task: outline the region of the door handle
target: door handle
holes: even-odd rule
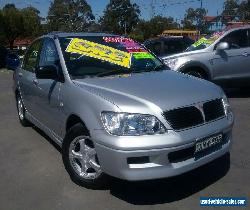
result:
[[[18,74],[19,77],[22,77],[23,75],[20,71]]]
[[[36,79],[34,79],[32,80],[33,84],[37,86],[38,84],[38,80]]]
[[[247,52],[245,52],[241,54],[243,55],[241,56],[247,57],[249,54]]]

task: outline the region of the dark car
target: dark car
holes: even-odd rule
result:
[[[5,67],[6,63],[5,64],[6,59],[5,61],[7,54],[7,49],[3,46],[0,45],[0,68],[1,68]]]
[[[193,41],[191,38],[184,36],[182,37],[159,37],[147,40],[144,43],[145,46],[149,49],[156,55],[160,57],[166,56],[182,52],[188,48],[188,47],[194,43],[194,39]]]
[[[18,55],[14,53],[10,52],[6,55],[6,60],[5,58],[6,64],[6,68],[11,70],[15,70],[20,63],[20,59]]]

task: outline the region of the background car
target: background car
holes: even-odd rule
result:
[[[182,52],[188,48],[188,47],[194,43],[194,40],[190,39],[189,37],[183,36],[180,37],[159,37],[151,39],[148,40],[144,42],[144,45],[149,49],[156,55],[160,57],[166,56]]]
[[[162,58],[166,64],[173,70],[189,74],[194,76],[212,81],[223,86],[236,87],[244,87],[249,86],[250,76],[250,25],[238,28],[217,32],[202,38],[196,42],[186,50],[186,52]]]
[[[18,67],[20,63],[20,59],[18,55],[14,53],[8,53],[6,57],[6,68],[12,70],[14,70]]]
[[[6,64],[5,62],[7,61],[5,60],[6,58],[7,53],[7,49],[3,46],[0,45],[0,68],[4,68]]]

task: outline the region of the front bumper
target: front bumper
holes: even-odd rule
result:
[[[229,122],[226,118],[198,127],[178,132],[171,132],[165,135],[161,135],[134,137],[121,137],[121,138],[108,135],[103,131],[100,130],[95,132],[94,139],[95,145],[99,161],[103,171],[108,174],[115,177],[126,180],[148,180],[169,177],[181,174],[201,166],[222,156],[229,151],[232,141],[232,132],[233,120]],[[219,148],[214,148],[206,154],[198,158],[194,155],[194,151],[190,156],[190,148],[192,151],[197,139],[205,138],[217,133],[223,133],[223,142]],[[178,152],[183,152],[185,157],[174,161],[170,158],[170,154]],[[115,140],[116,144],[109,144]],[[189,151],[189,156],[184,154]]]
[[[99,160],[102,168],[104,172],[110,175],[121,179],[134,181],[139,180],[145,180],[162,178],[169,177],[181,174],[196,168],[205,164],[213,160],[218,158],[223,155],[229,151],[232,140],[232,131],[225,131],[225,141],[220,148],[213,151],[203,157],[199,157],[197,160],[193,155],[186,159],[178,161],[169,161],[169,154],[178,151],[184,151],[188,148],[192,148],[195,143],[193,142],[189,144],[183,145],[178,147],[159,149],[147,150],[125,151],[112,149],[102,145],[97,144],[96,147]],[[139,157],[138,159],[135,157]]]

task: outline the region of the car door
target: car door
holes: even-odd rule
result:
[[[42,42],[41,40],[37,40],[30,46],[26,54],[25,55],[23,63],[21,67],[18,71],[18,85],[20,89],[21,96],[25,107],[28,113],[34,116],[36,115],[34,101],[35,103],[35,96],[34,91],[33,91],[36,86],[35,81],[35,69],[37,66],[39,58]]]
[[[210,62],[213,68],[213,78],[216,80],[231,81],[235,82],[246,77],[248,75],[249,77],[250,55],[250,48],[248,38],[248,30],[244,29],[240,29],[232,32],[227,35],[221,39],[219,43],[223,42],[227,42],[229,45],[229,49],[219,52],[217,52],[215,48],[214,52],[214,56]]]
[[[36,101],[36,111],[38,114],[38,118],[41,123],[52,131],[58,136],[60,136],[61,132],[63,115],[62,111],[61,92],[61,88],[63,83],[56,80],[50,79],[37,79],[36,96],[37,100]],[[59,56],[53,39],[46,38],[43,43],[38,68],[41,67],[54,65],[58,68],[58,72],[62,75],[62,70],[61,68]]]

